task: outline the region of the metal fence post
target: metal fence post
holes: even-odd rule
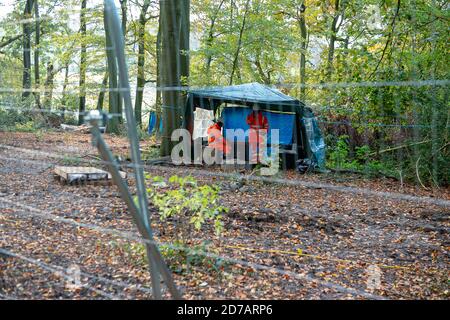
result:
[[[153,234],[150,221],[146,188],[139,146],[139,141],[136,127],[136,123],[133,112],[128,74],[124,51],[124,40],[117,12],[113,0],[104,0],[104,18],[106,35],[112,48],[108,48],[109,54],[114,56],[110,61],[117,64],[119,75],[119,89],[120,99],[123,99],[127,125],[127,130],[130,143],[132,161],[134,168],[138,200],[137,204],[134,203],[125,181],[121,178],[113,157],[101,135],[98,128],[99,114],[93,113],[90,117],[94,142],[98,149],[102,157],[108,164],[108,169],[112,175],[115,182],[118,186],[123,198],[127,204],[129,209],[132,214],[140,232],[145,239],[153,242]],[[161,299],[160,276],[161,275],[173,298],[180,300],[181,296],[175,285],[170,272],[165,263],[156,245],[148,242],[146,248],[150,268],[153,294],[156,299]]]

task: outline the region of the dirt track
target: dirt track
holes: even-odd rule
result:
[[[176,172],[180,175],[194,174],[202,182],[220,184],[223,205],[231,209],[225,218],[225,232],[217,239],[212,229],[192,234],[192,244],[209,241],[209,251],[224,256],[295,273],[303,277],[366,291],[370,270],[380,268],[380,285],[372,294],[390,298],[448,299],[450,208],[418,202],[341,192],[324,188],[315,188],[258,182],[237,183],[222,177],[210,177],[198,174],[190,168],[161,168],[153,168],[150,174],[168,176]],[[0,295],[23,299],[46,298],[58,299],[63,298],[107,298],[112,295],[124,298],[150,298],[148,290],[135,290],[137,284],[147,287],[150,283],[145,264],[124,248],[126,239],[30,215],[29,206],[48,214],[98,226],[135,232],[131,219],[115,187],[107,186],[68,186],[59,184],[53,179],[52,168],[55,164],[76,165],[73,157],[91,160],[98,154],[90,145],[90,136],[65,133],[53,133],[40,136],[34,134],[0,133],[0,247],[47,264],[60,266],[64,269],[75,264],[88,274],[126,283],[125,288],[83,275],[81,281],[91,288],[68,290],[64,280],[56,273],[17,259],[0,255]],[[189,272],[175,273],[174,277],[186,298],[201,299],[213,298],[242,299],[262,298],[289,299],[363,298],[330,288],[325,285],[295,278],[291,275],[261,270],[245,265],[230,262],[217,269],[201,266],[191,266]],[[398,182],[391,180],[366,180],[351,176],[338,183],[335,177],[316,175],[302,176],[290,171],[285,178],[415,195],[450,200],[449,189],[428,191],[407,185],[401,189]],[[174,241],[170,228],[159,221],[155,212],[153,222],[158,242],[170,242]],[[116,154],[127,155],[127,141],[121,138],[107,138]],[[37,154],[5,147],[1,145],[35,150],[60,155]]]

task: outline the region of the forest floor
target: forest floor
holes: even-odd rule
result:
[[[174,278],[184,297],[191,299],[364,299],[362,291],[391,299],[449,299],[450,189],[427,190],[390,179],[367,179],[362,176],[285,173],[283,178],[307,183],[303,185],[249,181],[242,183],[219,176],[201,174],[198,167],[161,167],[146,170],[152,175],[168,177],[174,174],[195,176],[200,182],[220,185],[221,204],[230,210],[223,218],[225,229],[219,238],[211,227],[201,232],[191,231],[188,244],[192,246],[207,242],[205,250],[226,258],[219,260],[194,257],[189,264],[180,262],[181,269],[174,273]],[[68,220],[138,234],[115,186],[68,186],[55,181],[52,169],[54,165],[87,165],[73,158],[81,158],[90,161],[99,155],[92,146],[90,135],[56,132],[39,134],[0,132],[0,248],[32,260],[25,260],[0,253],[0,298],[35,299],[60,299],[151,298],[150,279],[146,264],[134,241],[117,236],[47,218],[48,214]],[[172,223],[159,221],[157,212],[152,208],[156,241],[169,244],[175,240]],[[441,204],[365,193],[357,193],[359,189],[395,193],[443,200]],[[75,265],[81,269],[81,288],[72,288],[61,275]],[[126,138],[105,136],[115,154],[127,155],[128,151]],[[320,187],[320,184],[354,188],[345,189]],[[208,172],[218,172],[222,168],[207,168]],[[346,289],[358,289],[358,294]],[[133,179],[129,178],[130,186],[134,185]]]

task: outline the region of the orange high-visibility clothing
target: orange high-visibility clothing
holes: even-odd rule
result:
[[[268,120],[261,111],[252,111],[247,118],[247,123],[250,127],[249,134],[250,161],[255,163],[260,162],[264,155],[263,155],[265,147],[268,128]]]
[[[226,142],[221,132],[221,126],[217,123],[212,124],[207,130],[208,138],[208,144],[209,146],[226,154],[229,152],[229,147]]]
[[[262,130],[267,130],[268,128],[268,120],[266,116],[260,111],[254,111],[248,115],[247,119],[247,123],[250,127],[252,129],[259,130],[264,129]]]

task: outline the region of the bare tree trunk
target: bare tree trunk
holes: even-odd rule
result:
[[[144,92],[145,82],[146,84],[145,77],[145,29],[147,21],[146,15],[151,1],[146,0],[141,9],[139,20],[138,37],[138,60],[137,81],[135,97],[135,107],[134,109],[136,122],[139,127],[142,127],[142,105]]]
[[[68,84],[69,64],[67,61],[64,67],[65,71],[63,86],[62,91],[62,97],[61,101],[62,109],[61,120],[63,124],[65,121],[65,115],[67,100],[67,96],[66,92]]]
[[[180,71],[184,86],[189,84],[188,78],[190,74],[189,66],[190,62],[190,52],[189,54],[190,46],[189,42],[190,38],[190,0],[179,0],[180,12],[180,48]]]
[[[127,0],[120,0],[121,11],[122,15],[122,19],[121,23],[122,31],[124,36],[124,38],[127,32]]]
[[[125,40],[126,39],[127,31],[128,12],[127,8],[127,4],[128,0],[120,0],[121,10],[122,15],[121,20],[121,28],[123,33],[124,39]],[[121,96],[120,91],[117,97],[118,98],[117,105],[117,112],[122,115],[123,109],[123,99],[119,96]],[[123,121],[122,117],[118,117],[118,123],[122,123]]]
[[[189,86],[190,66],[190,0],[180,0],[178,3],[179,7],[180,19],[180,28],[179,32],[180,44],[180,84],[184,86]],[[181,115],[184,116],[185,112],[185,104],[183,103],[186,99],[185,91],[180,92],[180,96],[181,102],[180,109]]]
[[[85,89],[86,75],[86,62],[87,58],[86,37],[86,14],[87,0],[82,0],[81,4],[80,23],[81,44],[80,63],[80,70],[79,91],[80,89],[79,98],[79,117],[78,124],[80,125],[84,123],[84,114],[86,110],[86,93]]]
[[[119,103],[120,97],[118,90],[118,79],[117,64],[114,56],[109,34],[109,29],[105,28],[106,38],[107,64],[109,76],[109,112],[112,116],[109,120],[107,126],[107,132],[112,133],[119,134],[119,125],[121,117],[117,116],[122,114]]]
[[[45,83],[44,107],[46,109],[51,109],[52,100],[54,83],[54,68],[53,63],[49,62],[47,66],[47,77]]]
[[[161,86],[165,88],[162,92],[163,108],[163,133],[161,149],[161,156],[169,156],[174,145],[171,140],[171,135],[174,130],[179,127],[180,121],[180,107],[181,101],[179,91],[176,89],[169,90],[169,88],[179,87],[181,84],[180,80],[181,76],[180,69],[180,40],[179,17],[177,13],[177,0],[160,0],[161,34],[161,45],[162,49],[161,56]]]
[[[128,14],[128,10],[127,6],[128,0],[119,0],[120,3],[122,16],[121,17],[121,27],[124,38],[124,40],[126,39],[127,31]],[[121,97],[120,91],[117,95],[117,113],[122,114],[123,110],[123,100]],[[118,117],[117,120],[118,123],[122,123],[123,121],[122,117]]]
[[[108,82],[108,72],[105,72],[102,82],[101,90],[100,91],[97,102],[97,110],[103,110],[104,99],[105,97],[105,92]]]
[[[35,39],[34,62],[34,67],[35,85],[36,89],[40,90],[40,63],[39,65],[40,60],[39,56],[40,46],[40,22],[39,5],[38,0],[34,0],[35,24]],[[38,91],[36,92],[35,93],[35,98],[38,108],[41,108],[40,96],[40,92]]]
[[[299,26],[301,34],[301,43],[300,66],[300,82],[301,86],[300,91],[300,96],[302,101],[305,102],[306,98],[306,55],[308,43],[308,36],[305,15],[306,7],[304,3],[300,8],[300,11],[298,16]]]
[[[22,98],[24,100],[30,96],[31,88],[31,29],[30,22],[24,22],[23,25],[23,74],[22,85],[23,89]],[[24,19],[28,19],[32,17],[33,0],[26,0],[26,3],[24,11]]]
[[[156,42],[156,54],[157,64],[156,68],[157,68],[156,72],[157,76],[156,81],[156,88],[157,86],[156,93],[155,109],[156,116],[155,131],[157,136],[161,135],[159,130],[160,124],[162,120],[162,92],[160,87],[161,85],[161,16],[159,16],[158,21],[158,32]]]
[[[341,16],[340,11],[340,0],[335,0],[335,14],[332,21],[330,38],[329,42],[329,46],[327,62],[327,80],[331,80],[331,78],[333,71],[333,64],[335,48],[336,38],[337,40],[338,24],[339,20]]]

